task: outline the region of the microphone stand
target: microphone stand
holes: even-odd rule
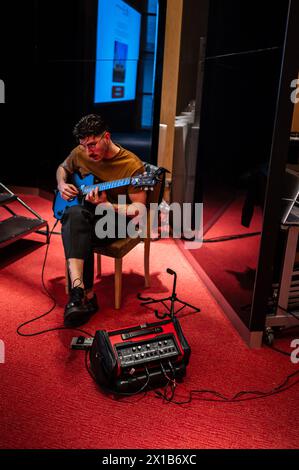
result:
[[[157,310],[155,310],[155,314],[157,318],[162,319],[168,316],[173,320],[174,316],[184,308],[187,307],[194,309],[194,313],[200,312],[200,309],[190,304],[179,299],[175,291],[176,287],[177,276],[176,272],[167,267],[166,272],[174,276],[173,287],[171,296],[160,299],[155,299],[151,297],[142,297],[140,293],[137,294],[137,298],[142,301],[141,305],[146,305],[158,303],[162,303],[169,313],[159,314]],[[175,311],[175,301],[183,305],[179,309]],[[164,302],[169,301],[171,302],[170,307]]]

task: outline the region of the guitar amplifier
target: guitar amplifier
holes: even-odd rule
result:
[[[151,388],[165,385],[171,379],[181,380],[185,375],[191,351],[177,318],[173,319],[124,328],[108,332],[104,330],[98,330],[95,335],[90,353],[90,361],[93,374],[98,384],[106,391],[120,393],[136,393]]]

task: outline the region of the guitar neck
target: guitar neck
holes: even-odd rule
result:
[[[92,185],[82,185],[81,184],[80,189],[83,195],[86,195],[91,191],[98,187],[100,192],[101,191],[105,191],[114,188],[120,187],[127,186],[131,184],[131,179],[130,177],[122,179],[116,180],[110,182],[106,182]]]

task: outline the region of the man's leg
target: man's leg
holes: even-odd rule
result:
[[[62,236],[66,259],[67,259],[68,269],[71,283],[70,300],[65,309],[65,322],[81,324],[88,320],[90,315],[95,312],[97,308],[96,299],[92,306],[85,301],[84,294],[84,289],[87,287],[90,293],[88,297],[94,297],[92,290],[93,282],[93,262],[92,235],[94,228],[94,215],[92,209],[89,209],[84,206],[78,205],[79,206],[68,207],[62,219]]]
[[[78,287],[84,288],[83,272],[84,266],[84,260],[82,259],[72,258],[68,258],[67,261],[68,270],[71,284],[71,288]]]
[[[94,277],[94,255],[93,246],[92,246],[90,251],[85,259],[83,269],[83,282],[85,290],[86,299],[90,300],[95,298],[94,289],[93,291]]]
[[[93,249],[91,249],[86,256],[84,260],[83,259],[71,258],[67,259],[67,264],[68,268],[70,285],[73,287],[82,287],[85,291],[86,298],[90,299],[94,297],[93,285],[94,283],[94,256]]]

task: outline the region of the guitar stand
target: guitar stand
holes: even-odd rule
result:
[[[154,299],[151,297],[142,297],[140,293],[137,294],[137,298],[143,301],[140,305],[146,305],[158,303],[162,303],[169,313],[159,314],[157,309],[154,312],[156,317],[160,319],[165,319],[168,315],[172,320],[176,314],[186,307],[190,307],[190,308],[194,309],[194,313],[200,312],[200,309],[188,303],[183,301],[178,298],[175,291],[176,285],[177,275],[174,271],[169,268],[167,268],[166,272],[174,276],[173,288],[171,296],[160,299]],[[175,302],[178,302],[183,305],[177,310],[174,309]],[[170,308],[165,302],[170,301],[171,303]]]

